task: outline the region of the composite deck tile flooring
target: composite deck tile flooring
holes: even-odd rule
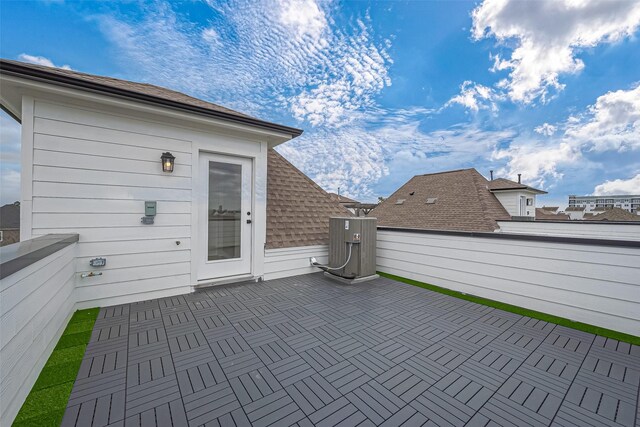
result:
[[[384,278],[348,287],[315,274],[256,283],[246,283],[203,289],[192,294],[101,308],[63,419],[63,426],[312,426],[418,426],[635,426],[639,419],[640,347],[491,308]]]

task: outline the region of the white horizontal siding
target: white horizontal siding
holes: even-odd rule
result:
[[[498,239],[464,236],[457,236],[378,230],[377,260],[378,270],[443,287],[547,313],[636,335],[640,334],[640,249],[632,248]]]
[[[14,419],[65,327],[73,311],[75,302],[74,295],[75,254],[77,243],[63,249],[3,279],[0,283],[0,410],[3,425]]]
[[[640,241],[640,224],[609,224],[605,222],[579,221],[550,222],[540,221],[524,222],[516,221],[497,221],[501,231],[505,233],[556,236],[583,238],[592,238]]]
[[[319,269],[310,265],[309,258],[314,256],[322,265],[328,262],[328,245],[316,245],[312,246],[275,249],[269,249],[265,251],[265,265],[264,276],[265,280],[275,279],[279,278],[311,273],[320,271]]]
[[[140,119],[65,104],[36,100],[34,109],[32,231],[33,237],[51,233],[79,233],[76,269],[77,300],[81,307],[99,306],[188,292],[191,280],[192,164],[192,143],[187,130]],[[154,225],[143,225],[141,221],[146,200],[157,200],[157,213]],[[170,151],[177,157],[174,173],[162,173],[160,158],[163,151]],[[95,257],[107,257],[107,267],[92,268],[88,261]],[[98,276],[81,278],[81,274],[92,271],[103,273]]]

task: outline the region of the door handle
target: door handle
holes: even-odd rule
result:
[[[251,219],[247,219],[246,222],[247,224],[251,224],[252,222],[252,220]]]

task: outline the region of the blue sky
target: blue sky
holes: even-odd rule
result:
[[[71,68],[75,70],[156,84],[171,88],[263,118],[305,129],[303,136],[278,148],[280,152],[325,188],[367,201],[390,194],[413,175],[469,167],[513,179],[521,172],[524,182],[550,192],[539,203],[566,205],[567,194],[640,193],[640,2],[555,0],[528,2],[506,0],[394,2],[238,1],[207,1],[177,2],[124,2],[4,1],[0,13],[0,52],[2,57]],[[18,199],[19,165],[19,128],[2,114],[2,203]]]

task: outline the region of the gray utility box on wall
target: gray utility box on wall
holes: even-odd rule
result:
[[[376,273],[376,246],[377,222],[375,218],[357,217],[338,217],[330,219],[329,267],[345,266],[343,268],[324,273],[329,277],[338,278],[343,282],[352,283],[373,279],[379,277]],[[351,257],[348,256],[351,249]]]

